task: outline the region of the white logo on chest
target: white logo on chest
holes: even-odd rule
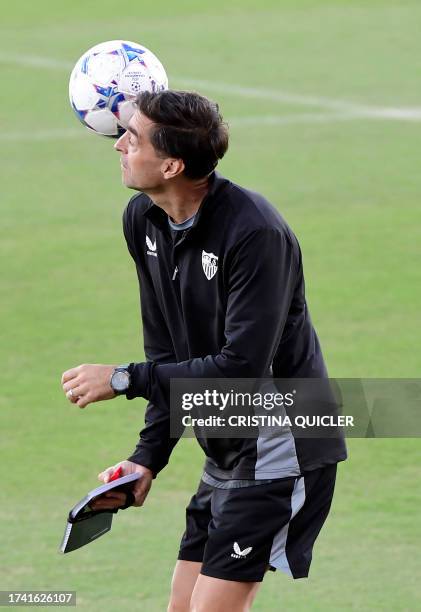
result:
[[[150,238],[146,235],[147,255],[157,257],[157,250],[156,239],[155,242],[152,242]]]
[[[214,277],[217,271],[218,267],[218,257],[212,253],[208,253],[202,249],[202,264],[203,270],[207,279],[210,280]]]

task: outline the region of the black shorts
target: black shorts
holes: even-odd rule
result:
[[[281,570],[296,579],[308,576],[314,543],[330,510],[335,484],[337,465],[332,464],[303,474],[297,478],[274,480],[270,483],[241,488],[227,489],[215,488],[201,481],[197,492],[192,498],[186,510],[186,530],[181,541],[178,559],[190,561],[202,562],[201,574],[226,580],[262,582],[266,569]]]

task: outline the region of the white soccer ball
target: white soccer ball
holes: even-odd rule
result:
[[[115,138],[120,136],[127,128],[128,123],[135,109],[134,98],[142,91],[156,92],[168,89],[168,79],[164,68],[156,56],[148,49],[134,42],[117,40],[97,44],[80,57],[71,74],[69,85],[69,96],[71,105],[77,117],[85,127],[99,134]]]

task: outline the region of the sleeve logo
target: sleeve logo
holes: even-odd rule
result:
[[[150,238],[146,234],[146,241],[147,251],[147,255],[157,257],[157,248],[156,239],[155,242],[152,242]]]

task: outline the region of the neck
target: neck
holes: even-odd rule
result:
[[[163,209],[170,218],[176,223],[181,223],[193,216],[198,210],[209,189],[208,181],[208,177],[196,180],[190,180],[180,177],[180,181],[175,181],[166,186],[165,190],[158,193],[147,193],[154,203],[154,204]]]

